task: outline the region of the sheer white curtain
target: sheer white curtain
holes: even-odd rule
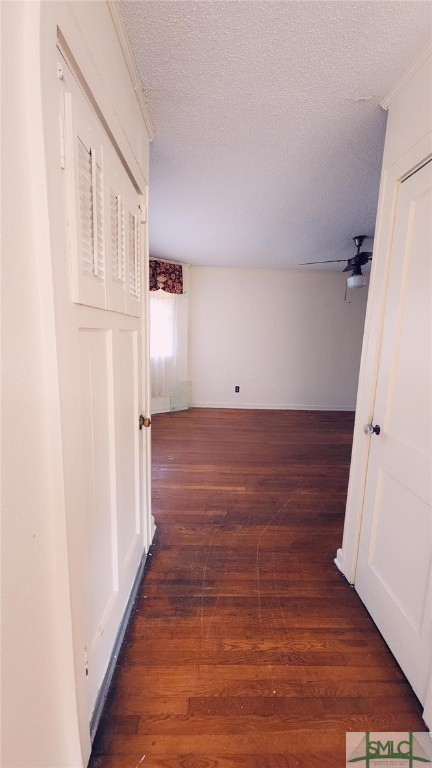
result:
[[[162,290],[150,291],[150,358],[151,392],[152,397],[168,397],[177,393],[178,385],[178,348],[177,313],[179,296]]]

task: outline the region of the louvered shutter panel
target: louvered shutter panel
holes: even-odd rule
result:
[[[109,308],[115,311],[126,312],[126,295],[125,290],[126,276],[125,271],[126,251],[125,228],[124,206],[122,196],[114,191],[111,186],[109,191],[110,197],[110,268],[109,297]]]
[[[96,214],[94,227],[95,229],[94,255],[94,275],[105,284],[105,259],[104,236],[104,199],[103,176],[102,168],[95,162],[94,184],[95,200],[94,210]]]
[[[72,261],[72,298],[75,302],[90,306],[107,309],[137,317],[141,315],[141,246],[140,242],[141,220],[139,213],[139,205],[142,198],[115,149],[95,115],[88,111],[85,118],[73,101],[71,94],[65,94],[67,124],[66,143],[70,223],[70,238]]]
[[[125,264],[126,256],[125,233],[125,222],[124,207],[123,202],[119,199],[119,252],[120,256],[119,265],[119,278],[124,284],[125,280]]]
[[[110,190],[110,208],[111,230],[111,261],[112,277],[116,280],[124,283],[125,279],[125,243],[124,220],[124,209],[121,197]]]
[[[82,141],[78,137],[78,161],[79,183],[80,225],[81,265],[82,272],[88,275],[93,275],[94,253],[94,226],[93,203],[92,178],[92,158],[91,151],[87,150]]]
[[[105,278],[104,235],[104,210],[102,169],[96,162],[96,154],[94,149],[87,150],[78,136],[79,189],[80,209],[81,255],[81,266],[83,273],[89,277],[94,276],[104,284]]]
[[[102,148],[104,140],[103,130],[95,116],[88,115],[84,121],[78,108],[74,103],[71,94],[65,94],[66,132],[66,165],[68,184],[71,259],[72,263],[72,300],[77,303],[100,308],[106,308],[106,276],[104,214],[104,189]]]
[[[111,233],[111,263],[112,277],[118,280],[119,270],[119,266],[118,259],[119,255],[118,250],[119,229],[118,212],[118,206],[119,198],[110,188],[110,211]]]
[[[129,292],[130,296],[136,299],[140,299],[140,272],[138,242],[138,231],[137,216],[135,215],[129,214]]]
[[[128,294],[127,309],[128,313],[136,316],[140,316],[141,271],[140,256],[140,237],[139,230],[140,226],[138,216],[128,212]]]
[[[141,251],[141,244],[140,235],[141,231],[140,220],[138,216],[135,216],[136,224],[136,297],[139,301],[141,297],[141,257],[140,259]]]
[[[135,216],[130,213],[128,215],[128,251],[129,273],[129,296],[136,298],[136,237]]]

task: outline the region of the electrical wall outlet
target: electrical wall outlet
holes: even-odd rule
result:
[[[240,389],[240,387],[239,386],[235,386],[235,393],[239,393]]]

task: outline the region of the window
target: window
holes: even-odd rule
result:
[[[152,397],[166,397],[175,394],[178,384],[177,359],[178,354],[177,347],[177,304],[179,297],[161,290],[150,292],[150,356]]]
[[[174,353],[174,295],[160,291],[155,293],[150,294],[150,351],[151,357],[172,357]]]

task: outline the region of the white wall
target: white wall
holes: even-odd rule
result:
[[[367,294],[367,289],[350,291],[344,303],[345,275],[338,273],[276,270],[218,269],[192,267],[190,273],[190,358],[194,406],[335,409],[353,409],[355,404]],[[240,394],[234,394],[234,385],[240,385]]]
[[[44,220],[36,211],[39,199],[43,196],[43,186],[36,183],[34,164],[41,160],[39,126],[32,121],[37,96],[32,89],[31,68],[37,73],[37,50],[39,43],[37,6],[30,8],[24,3],[1,3],[2,107],[2,193],[1,308],[2,336],[1,353],[2,373],[1,474],[2,550],[1,554],[2,656],[1,674],[2,726],[1,764],[6,768],[77,767],[81,760],[75,698],[72,647],[67,611],[70,606],[62,566],[67,560],[66,550],[61,548],[58,486],[62,475],[51,456],[52,416],[56,401],[48,402],[55,380],[49,368],[52,340],[47,331],[50,285],[44,278],[44,251],[37,260]],[[29,125],[33,125],[34,133],[29,136]]]
[[[68,350],[58,342],[57,332],[68,322],[72,309],[63,303],[69,298],[68,277],[65,265],[65,225],[60,166],[58,116],[62,106],[58,99],[57,62],[62,60],[56,47],[58,26],[64,35],[137,180],[148,179],[148,134],[106,2],[33,2],[1,3],[2,149],[2,240],[1,263],[2,293],[1,315],[2,341],[1,443],[2,515],[2,643],[2,724],[1,765],[7,768],[79,768],[87,764],[90,746],[88,722],[84,717],[79,695],[85,680],[83,653],[74,658],[72,627],[71,588],[69,577],[70,531],[67,527],[65,494],[74,492],[74,476],[64,477],[64,450],[77,453],[75,413],[61,413],[59,392],[62,386],[73,388],[74,370],[66,382]]]

